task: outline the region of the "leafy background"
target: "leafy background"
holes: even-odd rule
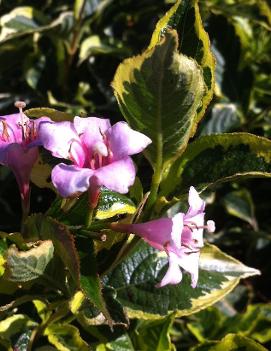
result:
[[[30,108],[41,106],[53,107],[71,114],[105,116],[117,121],[122,118],[110,85],[118,66],[125,58],[140,54],[148,46],[157,21],[173,3],[160,0],[120,0],[56,1],[40,1],[38,7],[36,1],[2,0],[0,6],[0,79],[0,104],[1,114],[11,113],[14,109],[13,104],[16,99],[24,99]],[[247,265],[260,269],[263,275],[243,282],[229,295],[216,305],[189,317],[179,318],[173,314],[158,321],[132,320],[129,330],[123,335],[118,330],[106,337],[97,336],[101,342],[96,350],[170,350],[175,349],[213,350],[226,349],[230,343],[238,345],[249,345],[252,350],[262,350],[257,341],[267,348],[271,348],[271,318],[270,293],[271,205],[270,199],[271,185],[269,179],[246,180],[216,185],[204,193],[209,206],[207,216],[216,220],[218,232],[207,236],[207,240]],[[270,56],[271,52],[271,9],[264,0],[207,0],[199,2],[204,25],[211,39],[212,49],[216,59],[216,78],[215,95],[195,136],[211,135],[219,132],[248,132],[267,137],[271,136]],[[15,231],[19,229],[20,204],[14,178],[6,168],[0,167],[0,186],[0,231]],[[55,196],[54,191],[32,187],[32,208],[37,212],[46,210]],[[146,189],[150,183],[151,171],[146,161],[138,155],[139,174]],[[50,339],[70,335],[77,341],[77,330],[68,325],[66,331],[47,328],[46,332]],[[14,330],[29,327],[33,322],[20,314],[9,317]],[[0,322],[0,333],[7,333],[8,327]],[[41,310],[41,306],[36,306],[36,310]],[[79,346],[84,350],[86,345]]]

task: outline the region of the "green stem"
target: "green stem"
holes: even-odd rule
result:
[[[161,180],[162,174],[162,166],[163,158],[162,160],[163,144],[163,138],[161,133],[159,133],[157,137],[157,154],[155,166],[155,170],[152,178],[152,182],[149,196],[146,205],[146,209],[145,207],[147,214],[151,210],[157,198],[157,196]]]
[[[93,207],[89,207],[89,210],[86,217],[86,227],[89,228],[90,228],[92,221],[93,217],[94,209]]]

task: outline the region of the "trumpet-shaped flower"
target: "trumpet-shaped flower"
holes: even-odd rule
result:
[[[182,213],[178,213],[172,218],[162,218],[144,223],[130,224],[112,223],[112,228],[118,231],[125,232],[130,232],[138,235],[156,249],[165,251],[168,255],[169,265],[168,269],[162,280],[158,285],[160,287],[170,284],[177,284],[181,282],[182,278],[182,273],[181,268],[191,274],[191,283],[192,287],[196,287],[198,279],[198,269],[200,252],[200,248],[203,247],[203,230],[206,229],[212,233],[215,229],[215,225],[213,221],[207,221],[207,225],[204,225],[204,215],[205,203],[200,197],[194,187],[190,187],[188,202],[189,202],[189,208],[186,214]]]
[[[0,164],[7,166],[12,170],[16,178],[19,188],[24,212],[27,212],[29,205],[29,183],[31,170],[38,157],[38,147],[36,146],[37,138],[37,130],[40,122],[49,119],[45,117],[43,117],[36,120],[31,120],[22,112],[22,108],[25,106],[25,102],[17,102],[15,105],[19,107],[20,113],[3,116],[0,116]]]
[[[91,207],[95,207],[97,203],[100,187],[104,186],[111,190],[121,193],[127,193],[129,188],[134,182],[136,170],[132,159],[128,156],[141,152],[151,141],[148,137],[143,134],[133,130],[124,122],[119,122],[112,126],[109,120],[92,117],[85,118],[75,117],[73,122],[46,122],[41,124],[39,130],[39,134],[41,142],[45,148],[51,151],[52,155],[59,158],[70,160],[72,164],[61,163],[55,166],[52,171],[52,182],[62,197],[71,197],[76,196],[82,192],[89,191]]]

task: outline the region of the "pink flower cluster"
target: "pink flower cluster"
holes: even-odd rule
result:
[[[198,192],[191,186],[189,192],[188,203],[189,201],[189,208],[186,214],[181,212],[177,214],[172,218],[162,218],[144,223],[134,224],[129,224],[113,223],[112,228],[117,231],[132,233],[136,234],[145,240],[148,244],[157,249],[166,252],[168,256],[169,264],[168,270],[162,280],[157,286],[162,287],[168,284],[177,284],[181,282],[182,278],[182,272],[180,267],[191,275],[191,284],[194,289],[197,285],[200,250],[203,246],[203,230],[206,229],[210,232],[215,232],[215,223],[211,220],[207,221],[207,225],[204,225],[204,216],[205,202],[199,196]]]
[[[56,157],[67,161],[58,163],[53,169],[51,176],[52,182],[59,193],[63,197],[73,197],[87,191],[89,195],[89,201],[90,207],[95,208],[97,204],[101,187],[104,186],[113,191],[121,193],[127,193],[130,186],[134,183],[136,171],[134,164],[130,156],[138,153],[145,149],[152,141],[143,134],[133,130],[124,122],[119,122],[112,126],[109,120],[92,117],[83,118],[75,117],[73,122],[53,122],[49,117],[44,117],[31,121],[22,111],[25,104],[21,101],[15,104],[19,109],[19,113],[0,117],[0,164],[7,166],[14,172],[20,191],[24,216],[28,213],[30,192],[29,185],[31,170],[38,157],[38,146],[41,145],[52,153]],[[204,215],[205,203],[199,196],[195,188],[191,187],[189,193],[189,208],[187,213],[178,213],[172,218],[162,218],[139,224],[129,224],[113,223],[112,228],[118,231],[137,234],[153,247],[167,253],[169,262],[169,267],[163,279],[157,286],[161,287],[170,284],[179,284],[183,278],[181,268],[191,274],[192,287],[197,286],[200,249],[203,245],[203,231],[205,227],[210,233],[216,229],[213,221],[207,221],[207,225],[204,225]]]

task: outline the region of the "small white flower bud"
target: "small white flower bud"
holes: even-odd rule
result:
[[[207,228],[208,232],[212,233],[215,232],[215,222],[212,220],[208,220],[207,223]]]

